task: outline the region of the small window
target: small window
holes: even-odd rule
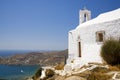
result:
[[[96,32],[96,41],[99,42],[104,42],[104,40],[105,32],[103,31],[100,31]]]

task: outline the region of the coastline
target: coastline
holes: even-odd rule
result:
[[[34,65],[35,66],[31,65],[6,65],[0,64],[0,72],[1,70],[0,75],[0,80],[25,80],[29,77],[32,77],[38,68],[42,66]]]

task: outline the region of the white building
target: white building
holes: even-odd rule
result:
[[[101,47],[103,44],[103,42],[111,37],[113,37],[117,39],[119,39],[120,37],[120,9],[118,9],[108,12],[101,14],[97,17],[93,19],[91,19],[91,11],[90,11],[86,9],[81,9],[79,15],[80,15],[79,20],[80,18],[79,25],[73,30],[69,31],[69,39],[68,54],[67,65],[69,65],[73,68],[78,67],[80,67],[87,63],[93,62],[102,63],[102,58],[100,56],[100,51]]]

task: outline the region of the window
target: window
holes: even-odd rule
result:
[[[99,42],[104,42],[105,32],[106,31],[99,31],[97,32],[96,33],[96,41]]]

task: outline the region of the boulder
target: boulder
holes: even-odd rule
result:
[[[87,79],[77,76],[71,76],[65,79],[66,80],[85,80]]]

